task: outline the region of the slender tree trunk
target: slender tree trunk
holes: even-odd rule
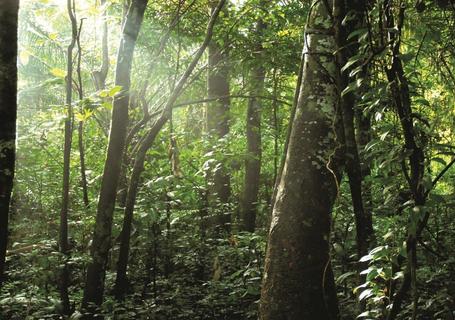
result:
[[[86,174],[85,153],[84,140],[83,136],[84,132],[84,125],[83,121],[79,121],[78,126],[78,144],[80,159],[80,165],[81,183],[83,195],[83,199],[84,205],[86,208],[88,207],[90,202],[89,200],[88,193],[87,178]]]
[[[108,18],[107,13],[106,0],[100,0],[100,6],[104,9],[102,13],[103,24],[102,29],[102,63],[100,69],[92,72],[92,77],[96,90],[101,90],[105,89],[106,85],[106,81],[110,66],[109,59],[108,34]],[[106,137],[109,135],[108,130],[108,120],[107,118],[108,112],[104,112],[98,116],[94,114],[94,117],[100,128]],[[123,11],[127,12],[127,8]],[[125,14],[123,14],[124,19]]]
[[[140,179],[144,166],[146,153],[151,144],[149,145],[142,144],[136,155],[133,167],[126,199],[124,213],[124,217],[121,234],[121,239],[118,262],[117,265],[117,272],[114,290],[114,293],[117,299],[122,300],[128,288],[127,273],[126,275],[130,247],[131,229],[136,198],[140,183]],[[148,136],[152,142],[156,137],[167,120],[167,117],[161,117],[153,126]]]
[[[366,211],[364,205],[364,193],[362,187],[362,182],[363,178],[355,131],[354,120],[354,110],[356,103],[356,97],[353,92],[349,92],[341,96],[341,106],[343,117],[343,121],[345,140],[345,159],[346,171],[348,175],[352,201],[356,225],[356,236],[358,259],[367,254],[373,237],[372,213]],[[361,27],[361,23],[363,20],[363,13],[366,7],[366,0],[358,0],[346,2],[343,0],[335,0],[335,6],[334,15],[336,22],[336,34],[338,47],[343,49],[338,50],[337,58],[340,69],[348,62],[349,58],[359,50],[356,36],[350,42],[347,38],[350,33]],[[340,72],[340,80],[339,84],[340,90],[344,90],[349,84],[350,80],[349,74],[350,68]],[[342,22],[348,13],[352,18],[344,24]],[[362,269],[366,264],[358,266]]]
[[[261,137],[261,101],[258,97],[263,95],[265,77],[266,73],[265,69],[262,65],[263,61],[261,60],[263,50],[261,40],[255,48],[256,64],[251,71],[251,97],[248,103],[246,126],[247,148],[247,158],[245,162],[245,173],[244,188],[242,210],[243,230],[251,232],[255,230],[256,219],[258,203],[258,197],[260,182],[261,158],[262,154]],[[264,21],[260,18],[257,22],[257,26],[256,31],[257,35],[261,36],[265,28]]]
[[[365,211],[372,214],[373,208],[373,202],[371,189],[372,187],[371,181],[367,180],[366,177],[370,176],[371,172],[371,162],[367,155],[364,152],[360,151],[359,154],[361,164],[362,178],[363,202]],[[360,110],[356,110],[355,115],[356,129],[358,133],[357,135],[357,139],[359,150],[364,150],[366,145],[371,141],[371,126],[370,113]]]
[[[427,194],[423,182],[425,170],[425,155],[423,149],[417,139],[412,117],[412,104],[410,94],[409,83],[405,74],[400,52],[401,40],[401,33],[404,21],[405,11],[405,6],[400,6],[398,14],[398,18],[395,24],[391,0],[385,3],[385,15],[387,27],[391,30],[394,28],[399,32],[389,32],[390,45],[392,54],[392,58],[390,66],[386,67],[386,73],[390,88],[392,98],[398,117],[399,117],[404,139],[404,148],[409,155],[408,160],[410,169],[409,172],[404,172],[414,201],[414,210],[422,214],[422,218],[417,220],[414,232],[408,226],[408,235],[406,241],[407,263],[401,287],[393,298],[391,308],[387,318],[389,320],[395,320],[401,310],[402,304],[409,289],[412,288],[413,308],[413,314],[412,319],[416,319],[418,308],[417,281],[416,275],[417,269],[417,240],[420,236],[429,219],[429,211],[421,212],[424,208]]]
[[[275,67],[273,74],[273,97],[275,98],[272,102],[273,116],[273,120],[272,120],[274,132],[274,173],[272,183],[272,189],[275,182],[277,180],[279,167],[279,146],[280,130],[280,126],[278,120],[278,102],[276,98],[278,93],[278,86],[279,80],[277,77],[277,70]],[[271,201],[271,198],[268,200]]]
[[[131,226],[133,219],[134,208],[138,190],[140,183],[140,178],[144,167],[145,157],[146,153],[152,145],[156,137],[169,118],[176,100],[182,92],[184,86],[187,82],[190,76],[208,45],[211,39],[214,25],[220,11],[226,0],[220,0],[212,15],[208,24],[206,35],[204,41],[197,52],[190,64],[176,85],[165,106],[163,112],[155,122],[140,144],[136,154],[129,185],[124,213],[124,219],[121,234],[121,240],[116,279],[114,292],[117,298],[122,299],[126,291],[127,285],[127,277],[126,273],[127,269],[130,246]]]
[[[148,0],[132,0],[124,25],[117,60],[115,84],[122,87],[121,93],[114,98],[112,118],[107,155],[103,175],[91,249],[91,261],[88,266],[86,281],[82,304],[82,308],[90,312],[94,311],[93,305],[98,306],[103,302],[104,282],[108,255],[111,245],[111,234],[114,206],[121,165],[128,120],[128,112],[130,81],[130,76],[135,45],[142,22],[144,13]]]
[[[229,96],[230,92],[229,79],[229,59],[227,49],[220,46],[216,40],[212,40],[208,48],[208,68],[207,91],[209,99],[214,99],[214,101],[208,104],[206,113],[207,129],[211,143],[216,144],[229,133],[229,116],[230,100]],[[212,164],[212,169],[219,166],[208,178],[209,182],[209,200],[216,216],[216,226],[218,230],[230,231],[231,217],[229,203],[231,194],[230,183],[230,177],[223,163],[216,163]],[[214,11],[214,5],[210,10]]]
[[[339,318],[337,300],[329,253],[332,207],[337,196],[339,179],[335,156],[338,149],[336,124],[338,111],[337,69],[334,53],[337,49],[332,27],[333,23],[331,18],[332,2],[314,0],[307,24],[305,39],[303,77],[285,161],[275,199],[266,255],[265,267],[261,293],[260,310],[260,320],[326,320]]]
[[[60,251],[63,255],[65,260],[61,272],[60,285],[60,297],[62,304],[64,314],[68,315],[71,313],[70,308],[70,304],[68,290],[70,279],[70,273],[67,261],[69,259],[68,230],[69,189],[70,187],[70,163],[72,139],[73,123],[72,94],[73,72],[73,51],[76,44],[78,31],[76,18],[72,0],[67,0],[67,8],[71,23],[72,29],[72,39],[67,51],[67,65],[66,88],[66,99],[67,113],[65,122],[64,139],[63,170],[62,197],[62,205],[60,215]]]
[[[0,288],[4,280],[5,263],[8,235],[8,228],[10,209],[10,204],[15,168],[16,119],[17,115],[17,51],[17,30],[18,20],[19,0],[2,0],[0,3],[0,115],[0,153],[3,155],[0,158]]]
[[[95,84],[96,90],[101,90],[105,88],[105,84],[109,69],[110,64],[109,61],[108,33],[108,25],[106,7],[105,9],[106,0],[101,0],[100,5],[104,8],[102,16],[103,21],[102,30],[103,28],[102,39],[102,64],[99,70],[93,72],[93,76]]]
[[[87,180],[86,172],[85,155],[84,140],[83,136],[84,130],[84,121],[79,121],[78,126],[78,144],[80,161],[80,165],[81,183],[83,195],[83,201],[86,208],[88,208],[89,202]],[[80,37],[82,29],[83,24],[83,20],[81,19],[78,33],[76,41],[78,50],[77,68],[78,90],[80,105],[80,111],[83,115],[84,108],[81,102],[84,98],[83,89],[81,65],[82,59],[82,48],[80,42]]]

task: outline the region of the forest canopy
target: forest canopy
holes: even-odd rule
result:
[[[259,319],[263,320],[408,319],[455,319],[455,2],[451,0],[57,0],[1,0],[0,5],[0,319]]]

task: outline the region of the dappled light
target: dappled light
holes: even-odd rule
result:
[[[55,319],[346,320],[357,319],[404,320],[455,319],[455,75],[455,2],[448,0],[303,1],[299,0],[0,0],[0,319]]]

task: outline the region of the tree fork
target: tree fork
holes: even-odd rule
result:
[[[109,140],[98,205],[91,251],[91,261],[88,266],[82,305],[83,311],[88,311],[87,318],[93,318],[93,313],[103,300],[105,274],[108,255],[111,245],[111,237],[113,213],[121,163],[125,140],[128,120],[128,114],[130,79],[134,50],[148,0],[132,0],[123,26],[122,37],[119,48],[116,69],[115,84],[122,87],[121,93],[114,98],[111,126]]]
[[[176,100],[180,95],[190,76],[208,45],[212,37],[214,25],[221,10],[226,0],[220,0],[218,4],[214,10],[208,23],[206,34],[205,38],[191,62],[177,83],[168,99],[166,104],[160,116],[156,120],[144,138],[142,139],[135,156],[134,163],[127,194],[126,205],[124,211],[124,219],[121,234],[121,239],[120,250],[117,267],[117,272],[114,291],[117,299],[121,300],[124,296],[127,282],[127,277],[126,273],[127,269],[130,246],[131,226],[133,219],[134,208],[137,194],[144,165],[146,153],[152,145],[156,137],[169,118]]]

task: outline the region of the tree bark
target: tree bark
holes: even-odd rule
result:
[[[82,308],[90,312],[94,311],[93,305],[98,306],[103,302],[104,282],[108,253],[111,246],[111,234],[113,214],[118,181],[121,164],[128,121],[128,108],[129,100],[130,78],[134,49],[148,0],[133,0],[130,5],[124,25],[118,53],[116,71],[115,84],[122,87],[121,93],[114,98],[112,118],[109,140],[98,205],[91,251],[91,261],[88,266],[86,281],[82,304]]]
[[[348,176],[352,202],[354,212],[356,227],[356,238],[358,259],[367,254],[373,237],[373,229],[371,212],[366,212],[364,204],[364,192],[362,188],[363,178],[355,131],[354,120],[354,113],[356,102],[356,97],[353,92],[349,92],[341,96],[341,108],[343,116],[343,123],[345,139],[345,165]],[[334,15],[336,22],[336,31],[337,45],[341,49],[337,51],[337,59],[340,70],[348,62],[349,58],[355,54],[358,50],[357,36],[353,38],[350,42],[347,38],[350,33],[361,27],[363,19],[363,13],[366,7],[365,0],[348,1],[340,0],[335,0],[335,6]],[[340,72],[340,80],[339,84],[340,90],[344,90],[349,84],[351,80],[349,76],[350,68]],[[348,14],[354,15],[344,25],[342,22]],[[366,264],[358,266],[363,270]]]
[[[151,142],[147,144],[144,143],[140,146],[135,158],[129,185],[125,204],[123,225],[122,225],[120,245],[119,256],[117,266],[117,271],[114,292],[115,295],[118,300],[122,300],[128,288],[127,273],[126,275],[130,247],[131,229],[136,198],[140,183],[140,178],[144,167],[145,157],[147,151],[166,122],[168,117],[160,117],[153,125],[147,136]]]
[[[331,16],[331,1],[322,1],[314,0],[307,24],[304,51],[303,77],[285,161],[275,199],[269,236],[261,294],[260,309],[260,320],[288,320],[339,319],[338,307],[329,251],[331,223],[331,211],[338,192],[339,175],[334,157],[338,148],[335,122],[338,114],[337,68],[334,55],[336,48]]]
[[[78,126],[78,143],[80,163],[81,184],[83,195],[83,201],[86,208],[89,206],[88,187],[86,171],[85,157],[84,136],[83,138],[84,130],[84,121],[79,121]],[[80,105],[80,111],[83,115],[84,110],[84,106],[82,105],[82,101],[84,97],[83,89],[82,76],[81,66],[82,58],[82,49],[80,41],[80,37],[82,29],[83,23],[83,19],[81,19],[79,29],[77,36],[76,42],[78,50],[77,63],[76,69],[78,82],[78,90]]]
[[[10,209],[10,203],[14,177],[15,167],[16,120],[17,114],[17,32],[18,19],[19,0],[4,0],[0,2],[0,115],[0,153],[3,155],[0,158],[0,288],[5,280],[4,276],[8,233],[8,228]]]
[[[208,99],[215,99],[207,105],[206,117],[207,129],[210,142],[215,145],[229,133],[230,86],[229,83],[229,56],[226,48],[219,45],[216,40],[212,40],[208,47],[208,68],[207,89]],[[230,183],[230,177],[223,163],[215,162],[212,166],[212,171],[208,178],[209,190],[209,201],[211,208],[214,208],[213,213],[216,217],[216,228],[228,232],[230,231],[231,217],[229,203],[231,194]],[[215,8],[213,4],[211,11]]]
[[[68,315],[71,313],[70,308],[70,304],[68,290],[70,279],[70,273],[67,261],[69,257],[68,228],[69,195],[70,181],[70,163],[73,127],[72,89],[73,79],[73,53],[76,43],[78,31],[75,13],[75,8],[71,0],[67,0],[67,8],[71,23],[72,35],[71,42],[68,47],[67,52],[67,64],[66,87],[66,101],[67,113],[64,128],[63,172],[62,193],[62,205],[60,213],[60,238],[59,242],[60,250],[65,260],[61,271],[59,287],[60,291],[60,297],[64,314]]]
[[[404,172],[411,192],[414,203],[414,209],[417,213],[424,209],[427,194],[423,182],[425,170],[425,155],[422,145],[418,142],[412,116],[412,105],[408,80],[406,76],[401,58],[401,33],[404,22],[405,10],[404,6],[399,7],[398,18],[395,24],[392,5],[392,1],[386,1],[385,6],[385,19],[387,27],[396,29],[398,33],[389,32],[390,46],[392,57],[390,66],[386,67],[386,73],[390,88],[392,100],[394,104],[396,112],[399,118],[403,134],[405,151],[409,154],[408,159],[410,169],[409,172]],[[417,269],[417,258],[416,254],[417,246],[417,241],[428,221],[430,212],[428,210],[423,213],[421,218],[414,217],[410,219],[417,219],[414,232],[408,226],[408,235],[406,240],[407,264],[404,273],[404,277],[400,288],[392,301],[392,306],[386,320],[392,320],[396,318],[401,310],[401,306],[409,289],[412,287],[413,291],[413,314],[412,319],[416,319],[418,308],[417,283],[416,273]]]
[[[258,203],[258,197],[260,182],[261,160],[262,153],[261,138],[261,100],[259,96],[263,95],[266,71],[262,64],[263,62],[261,58],[263,55],[262,39],[259,39],[259,43],[254,47],[255,65],[252,69],[250,78],[251,84],[251,97],[248,102],[247,116],[246,121],[247,153],[247,157],[245,161],[245,172],[244,189],[242,209],[243,230],[251,232],[254,232],[255,228]],[[260,38],[265,28],[265,23],[260,17],[257,22],[257,26],[255,32]]]
[[[121,240],[120,249],[117,267],[117,273],[114,291],[117,299],[122,299],[127,289],[127,275],[126,275],[130,245],[131,227],[133,219],[134,208],[137,194],[140,183],[140,179],[144,166],[146,153],[152,145],[156,137],[169,118],[176,100],[182,92],[184,86],[187,82],[190,76],[208,45],[212,37],[213,28],[220,11],[226,0],[220,0],[217,6],[212,13],[207,29],[206,35],[204,41],[201,45],[190,64],[187,68],[170,95],[162,113],[142,140],[136,153],[128,190],[127,194],[126,205],[124,211],[124,219],[121,234]]]

